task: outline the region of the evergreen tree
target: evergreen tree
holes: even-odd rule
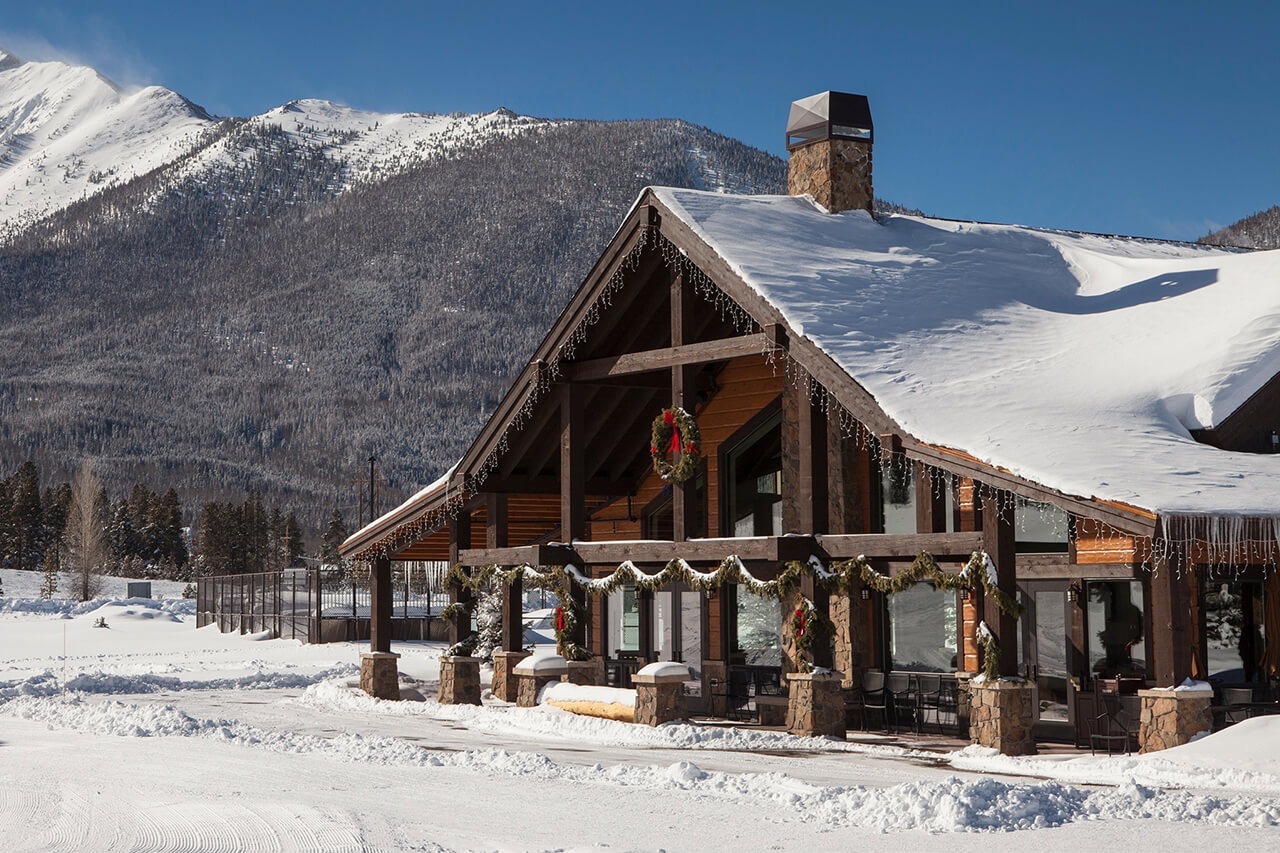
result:
[[[322,539],[321,559],[323,563],[335,565],[339,564],[341,560],[339,548],[342,542],[346,540],[348,535],[341,511],[335,507],[332,514],[328,525]]]
[[[18,537],[12,511],[12,484],[10,479],[0,479],[0,568],[13,568],[16,564],[17,543]]]
[[[45,600],[52,599],[57,592],[59,583],[60,563],[57,550],[51,547],[45,554],[43,569],[44,576],[40,589],[40,597]]]
[[[301,559],[304,553],[304,540],[299,522],[295,514],[291,512],[286,516],[284,542],[286,557],[285,567],[295,567],[301,565]]]
[[[10,514],[15,536],[14,547],[15,568],[34,571],[41,566],[43,559],[44,528],[37,469],[31,461],[22,464],[13,479],[11,508]]]
[[[182,521],[182,509],[177,493],[171,487],[163,496],[156,500],[153,506],[151,522],[155,530],[155,542],[157,558],[179,569],[186,565],[189,556]]]

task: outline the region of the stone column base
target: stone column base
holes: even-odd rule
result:
[[[361,654],[360,688],[375,698],[390,700],[400,700],[400,695],[397,660],[401,657],[398,653],[382,652],[370,652]]]
[[[493,667],[492,692],[495,698],[508,702],[514,703],[518,695],[518,682],[513,672],[514,668],[524,659],[528,657],[530,653],[523,651],[494,651],[493,656]]]
[[[970,738],[973,743],[995,749],[1006,755],[1031,755],[1037,752],[1033,730],[1034,720],[1033,685],[1023,681],[969,682],[970,708]]]
[[[523,660],[514,668],[513,672],[518,681],[516,705],[520,707],[536,707],[541,688],[548,683],[559,682],[568,670],[567,663],[561,656],[529,657]]]
[[[817,673],[790,673],[786,675],[789,688],[786,726],[791,734],[802,736],[827,736],[842,739],[846,738],[845,706],[842,688],[842,674],[838,672]]]
[[[603,686],[605,682],[605,666],[603,657],[596,656],[586,661],[566,661],[567,671],[562,678],[564,682],[588,686]]]
[[[688,677],[687,671],[685,674],[659,675],[637,674],[631,677],[636,690],[636,699],[634,721],[639,724],[654,726],[667,722],[687,719],[683,698],[683,686]]]
[[[479,658],[459,656],[441,656],[440,661],[440,674],[438,700],[439,704],[464,704],[481,705],[481,692],[479,670],[481,662]]]
[[[1212,690],[1162,689],[1148,689],[1137,692],[1141,702],[1141,714],[1139,730],[1139,753],[1158,751],[1187,743],[1196,735],[1202,732],[1207,733],[1212,730]]]

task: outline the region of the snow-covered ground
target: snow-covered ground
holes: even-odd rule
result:
[[[378,702],[354,689],[360,644],[314,645],[195,629],[192,601],[111,599],[51,611],[0,598],[0,832],[6,850],[522,849],[727,850],[842,848],[868,844],[891,849],[1159,848],[1189,849],[1214,845],[1244,850],[1274,850],[1280,834],[1280,718],[1254,720],[1176,750],[1153,756],[1107,757],[1074,754],[1012,759],[972,747],[948,754],[871,738],[845,743],[714,725],[671,725],[653,729],[571,715],[553,708],[519,709],[492,701],[480,708],[438,705],[434,700],[440,644],[397,644],[406,695],[422,694],[424,701]],[[5,572],[6,593],[20,585]]]

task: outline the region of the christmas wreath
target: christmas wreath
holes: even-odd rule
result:
[[[693,476],[701,453],[700,433],[694,417],[681,407],[671,407],[664,410],[653,422],[651,436],[651,453],[654,470],[664,481],[683,482]]]

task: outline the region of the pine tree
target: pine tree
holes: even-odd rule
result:
[[[475,614],[477,637],[473,655],[486,660],[491,660],[494,651],[500,648],[502,643],[503,593],[501,584],[492,582],[478,591],[475,605]]]
[[[284,544],[286,553],[286,567],[294,567],[301,564],[301,559],[304,553],[304,539],[298,519],[294,513],[290,511],[285,520]]]
[[[341,563],[340,546],[346,539],[348,535],[341,511],[335,507],[332,514],[327,528],[322,539],[321,559],[323,563],[335,565]]]
[[[40,590],[40,597],[45,600],[52,599],[58,590],[60,569],[61,569],[58,553],[55,548],[50,548],[45,554],[43,569],[44,575]]]
[[[12,490],[11,518],[16,536],[14,546],[15,567],[23,570],[36,571],[43,562],[44,525],[41,505],[38,473],[33,463],[28,461],[22,464],[15,475]]]

